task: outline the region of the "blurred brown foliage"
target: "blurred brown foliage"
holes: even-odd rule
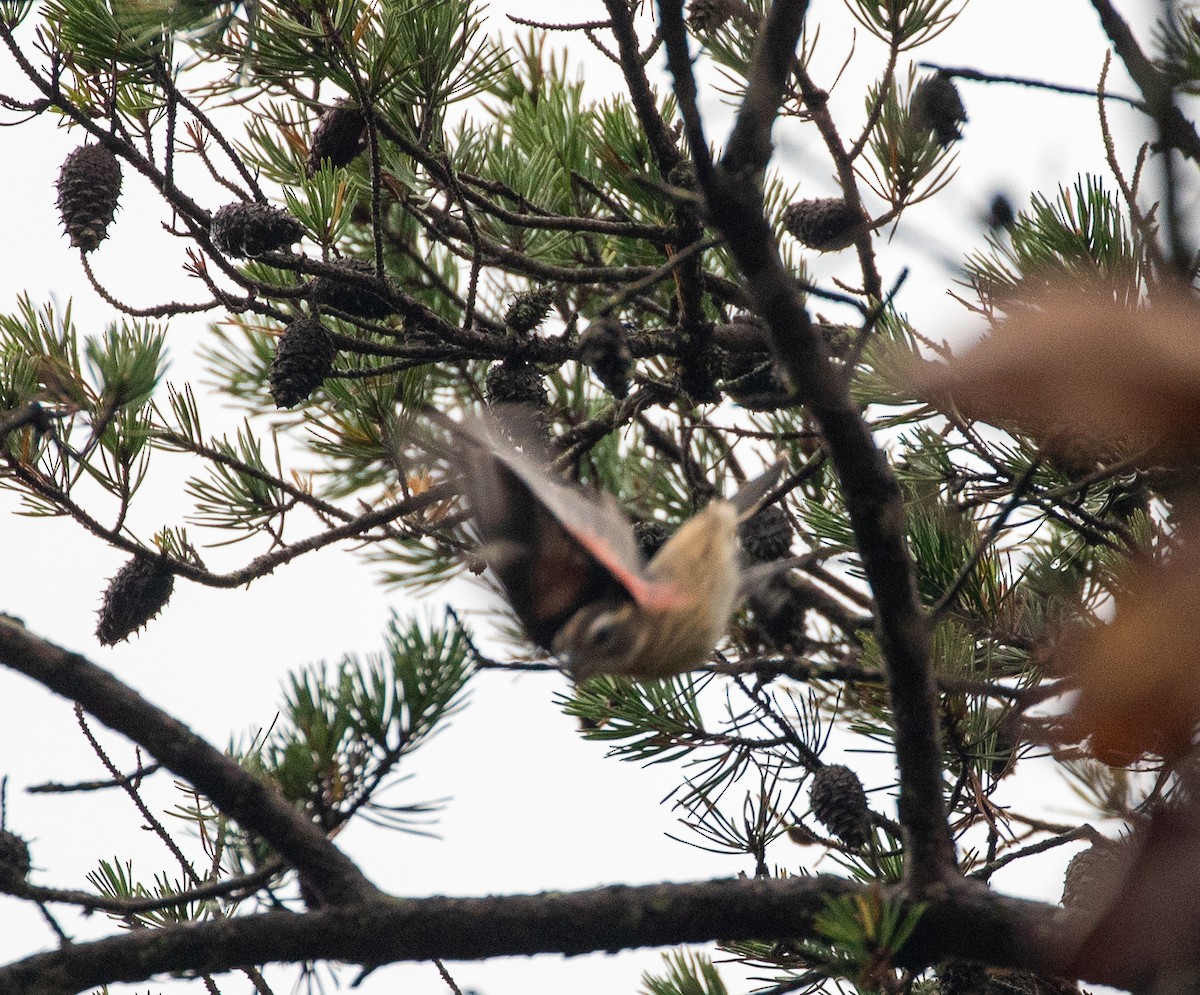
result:
[[[1065,286],[1012,307],[1012,315],[961,357],[945,363],[921,363],[912,376],[919,395],[938,407],[954,406],[960,414],[1031,435],[1048,456],[1076,461],[1130,459],[1142,466],[1186,467],[1200,456],[1200,308],[1194,296],[1173,288],[1159,291],[1136,309],[1117,304],[1108,293]],[[1063,726],[1070,741],[1088,740],[1091,753],[1109,765],[1130,765],[1146,753],[1177,759],[1191,749],[1200,716],[1200,551],[1188,540],[1200,533],[1200,514],[1191,508],[1196,495],[1181,491],[1172,512],[1175,526],[1170,543],[1156,561],[1131,565],[1114,584],[1116,611],[1112,623],[1095,625],[1063,638],[1055,649],[1056,664],[1079,690]]]
[[[1193,795],[1161,808],[1120,846],[1126,857],[1112,866],[1108,901],[1100,907],[1085,911],[1075,925],[1083,928],[1083,937],[1074,959],[1075,969],[1084,976],[1129,963],[1156,964],[1158,973],[1157,992],[1194,992],[1200,980],[1200,903],[1195,899],[1200,886],[1200,814]]]
[[[1080,690],[1063,729],[1071,741],[1089,739],[1090,752],[1105,763],[1122,766],[1134,763],[1145,752],[1176,759],[1191,749],[1194,730],[1200,718],[1200,609],[1200,551],[1187,547],[1164,564],[1131,568],[1126,578],[1127,590],[1117,596],[1114,621],[1061,641],[1056,663],[1071,675]]]
[[[1181,463],[1194,461],[1200,453],[1200,308],[1194,296],[1175,289],[1159,291],[1147,305],[1132,309],[1117,304],[1109,294],[1066,286],[1023,303],[974,348],[948,363],[922,363],[913,376],[919,395],[942,408],[948,401],[965,416],[1025,432],[1051,452],[1081,455],[1081,451],[1102,459],[1136,455],[1138,462]]]

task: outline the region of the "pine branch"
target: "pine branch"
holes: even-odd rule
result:
[[[1077,95],[1121,102],[1142,110],[1147,109],[1143,102],[1127,96],[1106,92],[1100,93],[1095,89],[1053,83],[1045,80],[1023,77],[988,73],[967,67],[952,67],[933,62],[921,61],[918,67],[935,70],[946,76],[979,82],[1008,84],[1033,88],[1066,95]]]
[[[780,258],[755,177],[761,175],[771,151],[769,136],[807,4],[780,3],[774,4],[763,31],[747,98],[720,166],[699,173],[712,223],[720,230],[747,279],[748,288],[771,332],[775,350],[802,401],[808,406],[821,429],[840,480],[876,606],[879,638],[887,664],[901,783],[899,814],[907,836],[906,875],[918,890],[954,876],[954,855],[942,791],[936,693],[930,668],[928,627],[920,607],[904,532],[905,512],[898,483],[849,394],[845,374],[831,363],[824,341],[816,334],[794,280]],[[695,89],[680,0],[660,0],[669,67],[675,78],[682,112],[691,129],[703,134],[694,102]]]
[[[102,668],[0,618],[0,662],[75,703],[103,723],[143,747],[169,770],[187,781],[245,829],[260,836],[295,867],[301,877],[322,899],[332,902],[376,897],[378,892],[355,866],[306,818],[282,798],[278,791],[248,772]]]
[[[1106,33],[1130,75],[1142,94],[1146,111],[1155,120],[1163,145],[1177,149],[1200,165],[1200,137],[1192,124],[1174,103],[1172,88],[1165,77],[1144,54],[1127,23],[1109,0],[1091,0]]]
[[[665,178],[682,158],[658,109],[638,46],[629,3],[624,0],[604,0],[611,19],[611,28],[617,41],[623,75],[630,88],[630,98],[646,135],[661,176]]]
[[[726,880],[689,884],[613,887],[580,892],[477,898],[376,899],[300,914],[281,912],[132,933],[40,954],[0,968],[0,995],[67,995],[114,981],[134,982],[172,971],[222,972],[245,964],[323,959],[373,966],[409,960],[474,960],[503,955],[568,954],[712,941],[789,940],[812,935],[812,922],[832,898],[876,894],[874,887],[826,876],[770,880]],[[981,887],[961,886],[927,903],[912,936],[895,957],[896,966],[918,969],[943,960],[969,960],[1049,975],[1068,971],[1072,940],[1055,906],[998,896]],[[1086,979],[1129,989],[1146,983],[1148,972],[1144,964]]]

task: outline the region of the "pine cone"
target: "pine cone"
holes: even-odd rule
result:
[[[988,227],[993,231],[1012,228],[1016,221],[1016,215],[1012,204],[1008,197],[1001,193],[996,193],[990,203],[987,218]]]
[[[808,611],[812,606],[810,596],[800,583],[798,577],[789,572],[775,576],[767,583],[752,592],[747,599],[747,607],[752,613],[755,627],[776,649],[802,652],[809,641],[806,624]]]
[[[985,969],[978,965],[962,961],[949,961],[938,966],[936,972],[940,995],[984,995],[988,988],[988,975]]]
[[[587,365],[614,397],[619,399],[628,396],[630,372],[632,368],[632,356],[628,347],[625,326],[617,319],[605,317],[593,321],[580,337],[577,352],[579,361]]]
[[[1062,906],[1069,911],[1097,917],[1105,913],[1117,895],[1132,857],[1132,847],[1126,842],[1103,841],[1073,855],[1065,870]]]
[[[743,4],[738,0],[693,0],[688,4],[687,23],[697,33],[708,33],[714,31],[743,10]]]
[[[783,375],[779,373],[773,361],[764,357],[759,364],[747,372],[732,379],[726,379],[723,385],[725,390],[734,401],[746,409],[754,411],[772,411],[796,402]]]
[[[843,765],[828,765],[815,772],[810,789],[810,804],[814,817],[833,835],[850,847],[862,847],[869,839],[868,809],[864,790],[858,777],[851,769]]]
[[[156,616],[167,603],[173,590],[174,576],[161,558],[136,555],[120,569],[108,583],[98,615],[96,634],[101,644],[110,646],[124,640]]]
[[[941,146],[947,146],[962,137],[960,125],[967,120],[964,106],[952,78],[941,71],[919,82],[910,98],[909,113],[914,126],[922,132],[933,131]]]
[[[314,304],[328,306],[367,320],[380,320],[392,314],[394,310],[386,296],[363,287],[357,283],[350,283],[334,277],[318,276],[311,284],[311,298]],[[367,277],[386,294],[386,287],[374,275],[374,266],[362,260],[352,260],[338,264],[341,269]]]
[[[793,203],[784,210],[782,217],[784,227],[804,245],[822,252],[837,251],[852,245],[867,229],[869,220],[861,209],[850,207],[844,200],[836,198],[802,200]]]
[[[650,560],[670,538],[671,532],[662,522],[655,520],[647,520],[634,523],[634,533],[639,547],[645,560]]]
[[[331,372],[336,350],[330,333],[320,321],[311,317],[301,317],[288,324],[277,343],[269,374],[270,393],[278,408],[289,408],[306,399],[321,385]]]
[[[696,190],[698,186],[698,178],[695,165],[691,160],[682,160],[672,167],[668,173],[667,180],[670,185],[685,190]]]
[[[685,350],[679,362],[679,374],[680,388],[697,404],[719,403],[723,397],[715,384],[719,373],[720,361],[717,350],[707,347],[702,350]]]
[[[490,367],[485,380],[485,396],[490,404],[516,403],[523,404],[542,410],[548,406],[549,399],[543,376],[535,367],[523,360],[506,359]]]
[[[0,830],[0,893],[11,894],[21,890],[25,884],[31,867],[30,853],[26,842],[15,834],[6,830]]]
[[[515,332],[525,334],[531,332],[543,322],[549,313],[553,300],[553,292],[549,287],[516,294],[504,317],[505,327]]]
[[[788,555],[792,543],[793,531],[791,523],[783,509],[776,505],[771,505],[761,509],[739,526],[740,539],[743,548],[751,559],[762,562],[778,560]]]
[[[105,146],[98,144],[82,145],[70,153],[62,165],[57,183],[58,194],[57,203],[63,224],[72,246],[79,247],[84,254],[93,251],[107,236],[107,230],[114,217],[122,185],[122,172],[116,157]]]
[[[214,214],[210,229],[210,237],[218,249],[236,258],[250,257],[286,248],[303,238],[304,229],[300,222],[279,208],[263,203],[239,203],[225,205]]]
[[[835,325],[819,322],[813,322],[813,330],[823,337],[831,356],[840,360],[846,360],[851,356],[859,338],[859,330],[855,327],[844,325]]]
[[[312,134],[308,157],[308,174],[311,176],[320,171],[323,160],[327,160],[336,168],[348,165],[367,148],[366,120],[360,108],[346,102],[339,102],[324,112]]]

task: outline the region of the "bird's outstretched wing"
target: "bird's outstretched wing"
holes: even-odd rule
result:
[[[500,414],[471,417],[451,429],[466,444],[452,459],[462,475],[465,491],[483,546],[483,556],[500,580],[517,615],[531,639],[549,650],[559,630],[584,606],[600,600],[617,603],[625,599],[651,610],[666,610],[682,597],[675,585],[648,579],[643,572],[643,561],[630,521],[610,495],[565,483],[552,475],[539,453],[535,435],[521,430],[522,413],[503,409]]]

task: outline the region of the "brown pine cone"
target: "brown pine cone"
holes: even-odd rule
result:
[[[278,408],[289,408],[308,398],[324,381],[331,372],[336,350],[330,333],[316,318],[302,317],[289,324],[278,341],[270,370],[270,393]]]
[[[174,576],[160,558],[136,555],[112,577],[104,593],[96,630],[97,639],[104,645],[111,646],[127,638],[156,616],[167,603],[173,590]]]
[[[93,251],[107,236],[107,230],[114,217],[122,185],[122,172],[117,159],[107,147],[99,144],[88,144],[79,147],[68,155],[61,168],[57,184],[58,193],[57,204],[64,227],[72,245],[78,247],[85,253]]]
[[[782,216],[784,227],[802,244],[822,252],[838,251],[851,245],[866,231],[869,220],[861,208],[853,208],[840,198],[823,198],[797,201],[786,207]]]
[[[914,126],[924,132],[933,131],[941,146],[947,146],[962,137],[961,124],[967,120],[963,103],[952,78],[941,71],[919,82],[911,95],[909,111]]]
[[[849,768],[843,765],[826,765],[814,773],[810,789],[810,804],[814,817],[834,836],[850,847],[860,847],[866,844],[870,836],[869,812],[863,787],[857,775]]]
[[[244,203],[238,202],[221,207],[213,216],[210,228],[210,237],[217,248],[231,256],[238,258],[250,257],[286,248],[303,238],[304,229],[300,222],[279,208],[263,203]]]

